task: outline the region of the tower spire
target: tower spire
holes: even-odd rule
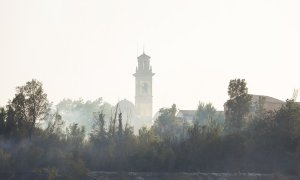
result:
[[[145,45],[143,43],[143,54],[145,54],[145,46],[144,48]]]

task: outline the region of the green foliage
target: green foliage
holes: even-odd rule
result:
[[[216,112],[217,112],[216,110],[211,103],[206,104],[199,102],[197,110],[195,116],[194,122],[197,123],[202,124],[202,125],[206,124],[207,121],[211,119],[215,119],[216,117]]]
[[[252,98],[252,96],[248,94],[248,89],[246,85],[245,79],[233,79],[235,80],[230,80],[230,82],[228,88],[228,94],[230,99],[226,101],[225,107],[226,107],[225,111],[226,119],[226,125],[229,130],[233,131],[237,131],[241,129],[244,125],[245,119],[249,112]]]
[[[78,147],[83,144],[85,136],[85,130],[84,126],[79,127],[78,124],[70,124],[69,127],[66,128],[66,141],[72,145],[75,145],[73,146]]]
[[[15,98],[13,99],[12,104],[15,108],[18,119],[18,126],[19,124],[21,130],[24,129],[24,131],[28,131],[28,135],[31,136],[33,132],[35,126],[39,121],[43,121],[49,110],[48,107],[49,104],[47,98],[47,94],[44,93],[41,82],[34,80],[28,82],[23,86],[17,87],[17,93]]]
[[[105,115],[102,111],[101,113],[95,113],[94,122],[93,124],[91,133],[89,134],[90,136],[90,141],[97,144],[100,143],[101,145],[101,143],[106,141],[108,137],[108,133],[106,132],[105,123]]]
[[[56,112],[57,113],[53,114],[53,119],[51,119],[48,123],[47,127],[45,129],[46,134],[50,136],[53,135],[60,137],[58,138],[63,138],[64,134],[63,129],[63,127],[65,123],[62,119],[61,115]]]
[[[300,139],[300,105],[297,103],[288,100],[284,106],[278,111],[275,117],[275,121],[277,122],[279,133],[280,131],[279,135],[286,134],[289,136],[287,137],[296,141],[294,142],[298,142]]]
[[[16,174],[21,174],[25,172],[31,172],[37,174],[37,178],[44,179],[85,179],[89,170],[126,172],[131,171],[190,171],[213,172],[243,172],[299,174],[300,160],[300,104],[288,100],[281,109],[275,112],[265,112],[262,106],[258,106],[256,115],[247,124],[243,124],[243,130],[224,132],[224,124],[218,120],[214,107],[210,104],[205,105],[200,103],[198,108],[197,115],[198,120],[191,126],[187,126],[182,119],[176,117],[177,108],[175,104],[170,108],[160,109],[160,115],[151,128],[142,127],[139,131],[139,135],[134,135],[132,127],[127,123],[123,123],[122,112],[116,111],[108,115],[99,109],[95,111],[93,128],[87,139],[85,135],[85,128],[76,123],[72,123],[65,128],[63,116],[56,112],[47,116],[48,122],[47,126],[43,129],[34,126],[34,133],[28,137],[28,127],[26,119],[32,115],[28,110],[31,106],[26,103],[28,96],[20,93],[4,108],[0,108],[0,123],[4,133],[0,138],[0,171],[9,173],[13,177],[17,178]],[[233,102],[232,110],[236,110],[237,103],[248,103],[249,97],[246,93],[245,82],[236,80],[232,82],[243,83],[242,87],[236,86],[229,87],[233,92],[233,100],[239,97],[246,97],[246,100]],[[231,119],[226,119],[233,121],[228,124],[236,128],[242,127]],[[40,122],[44,120],[46,112],[37,116]],[[239,113],[231,111],[230,117],[234,115],[241,117]],[[110,124],[106,124],[106,116],[111,117]],[[202,124],[200,119],[205,119],[206,123]],[[243,176],[236,175],[237,179]],[[245,93],[235,92],[237,90]]]
[[[221,113],[217,112],[216,108],[210,103],[204,104],[206,103],[199,102],[196,113],[194,119],[194,123],[197,123],[201,125],[205,125],[212,120],[216,121],[220,123],[223,123],[224,121],[224,117],[223,113]]]
[[[11,105],[10,103],[8,106],[7,104],[7,108],[6,112],[7,116],[5,124],[5,131],[4,131],[6,136],[16,136],[18,129],[17,125],[17,121],[15,117],[15,113],[16,114]]]
[[[3,135],[4,135],[5,131],[5,125],[6,113],[5,109],[0,107],[0,136]]]
[[[31,137],[35,129],[36,124],[44,120],[46,115],[48,115],[49,109],[48,107],[49,105],[47,98],[47,96],[44,92],[42,87],[42,83],[36,80],[28,81],[24,86],[17,87],[17,92],[13,100],[8,104],[7,108],[6,131],[7,134],[22,137],[27,136]]]
[[[184,138],[186,128],[187,124],[185,124],[183,120],[176,117],[176,115],[177,109],[175,104],[173,104],[171,108],[164,108],[159,110],[160,115],[159,116],[154,123],[152,129],[156,135],[163,139],[167,139],[172,141],[175,140],[175,141]]]

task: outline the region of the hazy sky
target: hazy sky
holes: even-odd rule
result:
[[[245,78],[247,82],[250,93],[268,95],[283,100],[292,97],[293,88],[300,88],[300,1],[274,0],[267,1],[261,0],[242,1],[238,0],[130,0],[0,0],[0,105],[5,105],[9,99],[13,98],[16,86],[22,85],[33,78],[42,81],[50,100],[56,103],[63,98],[73,98],[94,99],[102,96],[106,102],[114,103],[124,98],[134,101],[134,74],[137,63],[137,47],[140,54],[144,43],[146,53],[151,56],[151,63],[156,74],[153,81],[154,113],[158,108],[169,106],[175,102],[180,109],[195,109],[199,101],[212,102],[218,109],[222,109],[223,103],[228,99],[227,88],[230,79],[237,78]]]

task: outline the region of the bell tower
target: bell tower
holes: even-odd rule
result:
[[[152,78],[154,75],[154,73],[152,73],[152,68],[150,65],[150,56],[146,55],[143,51],[143,54],[137,57],[138,61],[138,66],[136,67],[136,71],[137,72],[132,75],[135,76],[135,106],[136,114],[139,119],[144,125],[149,124],[152,120]]]

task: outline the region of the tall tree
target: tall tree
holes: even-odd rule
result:
[[[118,119],[119,122],[118,127],[118,132],[119,136],[122,136],[123,131],[122,118],[122,113],[120,112],[118,116],[119,116]]]
[[[248,90],[247,85],[245,79],[233,79],[235,80],[230,80],[230,82],[228,88],[228,94],[230,99],[226,101],[225,108],[225,113],[226,117],[225,120],[227,128],[233,130],[240,130],[240,129],[243,125],[246,116],[249,112],[252,98],[252,96],[248,94]]]
[[[10,135],[11,135],[16,132],[17,132],[17,122],[15,116],[15,112],[12,106],[12,104],[10,101],[9,104],[7,106],[7,112],[6,116],[7,114],[5,125],[5,134]]]
[[[294,141],[289,144],[295,145],[299,144],[296,142],[300,142],[300,105],[297,103],[293,101],[289,100],[287,100],[285,105],[281,107],[281,109],[276,113],[275,120],[278,126],[278,135],[284,135],[290,139],[294,139],[292,140]],[[282,142],[289,143],[287,142],[289,141],[285,140]]]
[[[90,136],[90,140],[93,142],[99,141],[101,142],[107,138],[107,133],[105,127],[105,115],[102,110],[101,112],[94,112],[94,122],[93,124],[91,133],[89,134]]]
[[[18,126],[19,131],[22,131],[28,135],[31,136],[33,132],[35,126],[37,122],[44,120],[49,110],[49,105],[47,97],[47,95],[44,91],[42,87],[42,83],[38,81],[33,79],[33,80],[28,82],[23,86],[17,87],[17,93],[11,104],[12,108],[15,112],[15,116]]]
[[[61,115],[56,111],[53,115],[52,113],[52,117],[48,123],[47,127],[46,127],[45,131],[47,134],[48,135],[56,135],[57,137],[62,138],[64,136],[63,127],[65,124],[65,122],[63,120]]]
[[[70,150],[72,155],[74,159],[79,159],[79,156],[80,152],[83,147],[82,145],[83,145],[85,137],[85,127],[83,126],[78,126],[78,124],[76,123],[72,124],[70,124],[69,127],[66,128],[66,141],[69,149],[67,150]]]
[[[5,132],[5,126],[6,112],[4,108],[0,107],[0,135],[3,135]]]

